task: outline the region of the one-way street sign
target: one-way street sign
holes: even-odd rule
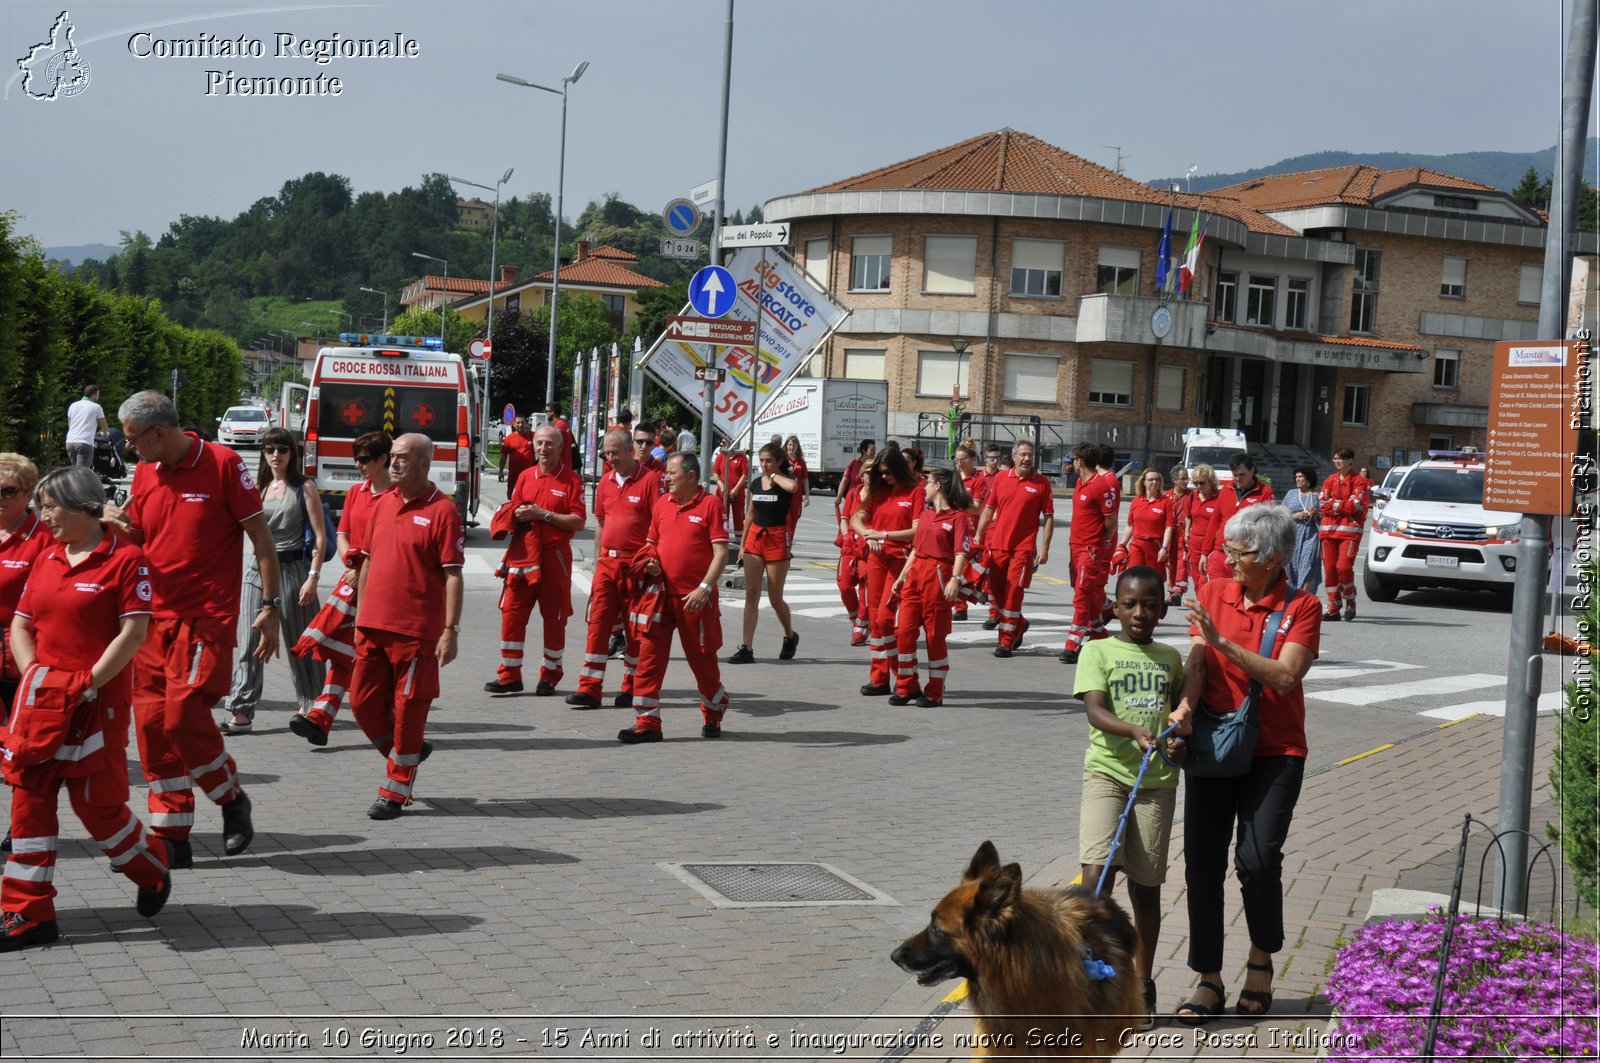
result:
[[[664,333],[667,339],[728,345],[745,346],[755,344],[757,337],[757,322],[732,319],[711,319],[689,316],[670,316]]]
[[[788,222],[724,227],[721,231],[721,246],[725,248],[756,246],[786,246],[790,243]]]

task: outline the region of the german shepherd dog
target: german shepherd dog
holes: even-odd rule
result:
[[[975,854],[960,883],[934,907],[929,926],[897,947],[890,959],[926,986],[951,978],[966,978],[976,1022],[973,1059],[995,1056],[1024,1056],[1041,1059],[1106,1059],[1118,1053],[1126,1030],[1139,1027],[1145,1013],[1141,983],[1133,970],[1136,935],[1130,919],[1116,903],[1075,885],[1062,890],[1023,889],[1019,864],[1001,865],[994,845],[986,840]],[[1085,961],[1099,961],[1110,966],[1109,977],[1093,978]]]

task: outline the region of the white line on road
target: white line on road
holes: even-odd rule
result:
[[[1320,663],[1314,663],[1305,678],[1307,682],[1316,681],[1341,681],[1366,676],[1419,668],[1418,664],[1381,660],[1367,660],[1363,661],[1324,665]]]
[[[1505,684],[1507,678],[1503,675],[1473,673],[1456,676],[1441,676],[1409,682],[1371,685],[1350,690],[1313,692],[1312,696],[1318,700],[1360,706],[1421,696],[1445,694]]]
[[[1456,720],[1477,714],[1505,717],[1505,702],[1503,698],[1499,700],[1471,702],[1424,711],[1418,714],[1427,717],[1448,720]],[[1540,715],[1554,715],[1562,709],[1564,691],[1557,690],[1541,693],[1536,706],[1536,713]]]

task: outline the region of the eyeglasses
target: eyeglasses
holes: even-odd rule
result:
[[[7,485],[0,488],[0,499],[11,500],[23,491],[19,486],[13,485]]]
[[[354,459],[358,465],[365,465],[373,461],[383,459],[387,455],[378,455],[368,454],[366,455],[357,455]]]
[[[134,436],[125,439],[123,446],[127,449],[133,450],[136,445],[144,436],[162,426],[158,425],[152,425]]]
[[[267,455],[282,454],[287,455],[292,454],[292,448],[284,445],[267,445],[262,448],[263,453]]]
[[[1241,551],[1233,548],[1224,546],[1224,552],[1227,559],[1235,562],[1258,556],[1259,550],[1254,549]]]

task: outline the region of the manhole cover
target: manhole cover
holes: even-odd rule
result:
[[[829,865],[816,863],[721,862],[663,864],[665,868],[720,907],[750,907],[848,905],[892,905],[897,903],[885,894]]]

